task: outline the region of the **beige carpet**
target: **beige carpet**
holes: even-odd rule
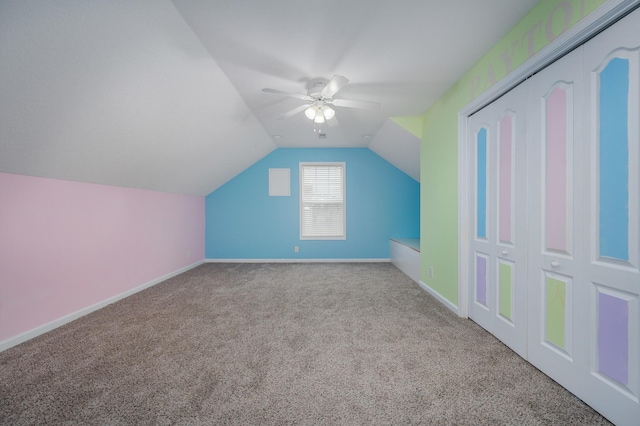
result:
[[[607,424],[606,420],[472,322],[456,317],[391,264],[206,264],[0,354],[0,424],[280,424],[386,424],[393,425],[418,424]]]

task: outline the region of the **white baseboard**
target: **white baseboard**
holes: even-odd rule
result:
[[[342,259],[305,258],[296,258],[294,259],[206,259],[205,263],[379,263],[390,262],[390,258],[364,258]]]
[[[428,293],[435,298],[444,305],[457,315],[459,316],[459,311],[458,307],[423,282],[419,280],[419,286]]]
[[[75,312],[62,317],[23,333],[0,342],[0,352],[43,334],[77,319],[104,307],[166,280],[176,276],[196,267],[204,263],[204,259],[165,275],[126,291]]]

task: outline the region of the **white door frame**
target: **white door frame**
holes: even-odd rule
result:
[[[470,220],[469,191],[467,124],[468,117],[513,88],[533,74],[550,64],[626,15],[640,5],[640,0],[608,0],[604,4],[581,20],[482,94],[465,106],[458,114],[458,316],[468,318],[469,294],[469,283],[470,272],[468,266],[470,245],[468,224]]]

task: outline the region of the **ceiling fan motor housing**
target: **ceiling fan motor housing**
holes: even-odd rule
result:
[[[319,125],[328,120],[330,126],[336,126],[338,121],[334,119],[335,111],[329,106],[366,109],[378,109],[380,105],[374,102],[346,100],[344,99],[333,99],[333,96],[345,86],[350,81],[346,78],[339,75],[335,75],[328,82],[322,81],[315,81],[305,95],[267,88],[262,89],[264,92],[296,98],[307,102],[307,105],[302,105],[280,116],[279,118],[287,118],[300,112],[305,111],[305,116]]]
[[[307,92],[308,96],[309,96],[316,99],[321,99],[322,97],[322,93],[321,95],[322,90],[326,87],[326,83],[320,82],[316,82]]]

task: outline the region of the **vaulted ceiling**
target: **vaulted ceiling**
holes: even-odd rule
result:
[[[12,173],[205,196],[277,147],[369,147],[418,181],[419,177],[419,140],[389,118],[421,115],[534,5],[537,0],[326,0],[314,3],[291,0],[130,0],[126,1],[30,0],[0,0],[0,171]],[[327,139],[318,139],[311,122],[302,112],[284,120],[277,118],[305,101],[263,92],[264,87],[303,94],[317,81],[327,81],[337,73],[351,80],[334,98],[380,102],[380,110],[335,108],[339,126],[322,128]]]

